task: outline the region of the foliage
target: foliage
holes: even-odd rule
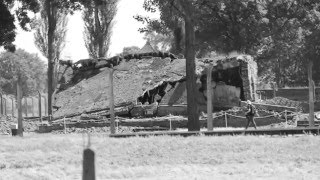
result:
[[[46,12],[45,1],[41,0],[41,8],[40,17],[34,18],[31,24],[33,29],[35,30],[34,36],[34,40],[35,44],[40,51],[44,56],[48,58],[48,30],[49,26],[48,21],[48,16]],[[53,54],[55,59],[59,59],[62,51],[65,46],[65,40],[67,29],[68,18],[67,17],[67,12],[64,10],[54,9],[57,11],[53,13],[55,14],[55,16],[54,21],[56,21],[52,23],[56,24],[56,31],[55,29],[53,40],[54,50]]]
[[[172,46],[174,38],[172,34],[173,33],[166,35],[159,33],[157,33],[153,31],[149,31],[145,33],[144,39],[150,42],[151,46],[155,48],[155,50],[160,51],[168,51]]]
[[[45,64],[37,55],[28,53],[23,50],[19,49],[14,53],[8,52],[3,52],[0,56],[0,82],[2,91],[7,94],[16,94],[16,89],[17,77],[20,72],[22,80],[22,85],[23,95],[26,96],[31,95],[37,92],[37,90],[41,91],[45,91],[46,83]]]
[[[193,0],[196,34],[196,48],[198,57],[203,57],[213,51],[219,53],[229,53],[235,51],[252,55],[257,59],[259,70],[259,74],[263,84],[270,84],[275,81],[278,87],[291,86],[305,86],[307,77],[306,68],[306,60],[313,59],[315,64],[319,64],[317,52],[313,47],[317,47],[317,43],[319,18],[319,2],[314,0],[282,0],[278,1],[270,0],[262,0],[258,1],[250,0],[239,1],[229,0],[208,1],[206,0]],[[166,34],[172,33],[176,39],[173,45],[179,45],[179,42],[184,41],[181,37],[181,32],[184,33],[179,24],[184,22],[183,15],[175,9],[180,8],[172,6],[171,1],[149,0],[145,0],[144,7],[147,11],[153,12],[159,9],[160,13],[160,19],[152,20],[146,17],[136,16],[136,19],[147,24],[145,27],[141,28],[141,32],[156,32]],[[316,67],[314,71],[320,71]]]
[[[267,23],[264,19],[255,1],[250,0],[240,1],[225,0],[215,1],[198,0],[193,2],[194,10],[196,32],[197,50],[201,56],[202,55],[213,50],[224,53],[233,51],[237,51],[245,53],[251,53],[260,43],[261,38],[265,32],[264,27]],[[139,16],[136,17],[137,20],[149,23],[142,31],[154,31],[164,33],[173,32],[176,39],[175,45],[179,44],[178,39],[184,31],[183,26],[183,17],[180,12],[175,11],[170,2],[166,1],[146,0],[144,6],[147,11],[151,11],[157,8],[162,12],[159,20],[152,20]]]
[[[28,15],[28,11],[37,12],[39,11],[39,5],[36,0],[16,0],[18,1],[10,0],[1,0],[0,3],[0,47],[4,46],[4,48],[8,50],[13,51],[15,50],[15,46],[13,44],[14,40],[15,42],[16,31],[15,33],[16,27],[14,24],[14,13],[16,14],[18,21],[22,29],[27,30],[29,30],[28,26],[30,22],[30,19]],[[12,8],[15,2],[19,2],[19,6],[15,11],[11,11]]]
[[[139,52],[140,50],[140,48],[136,46],[132,46],[128,47],[124,47],[123,50],[123,52],[119,55],[124,56],[130,54],[134,54]]]
[[[97,0],[94,0],[86,4],[83,13],[83,17],[85,29],[84,34],[85,44],[91,58],[107,57],[108,53],[113,24],[113,20],[116,14],[118,0],[103,0],[99,5]]]

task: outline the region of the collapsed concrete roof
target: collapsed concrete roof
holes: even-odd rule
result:
[[[130,69],[126,71],[115,71],[113,76],[114,88],[114,98],[115,106],[131,103],[136,104],[138,98],[147,92],[161,85],[165,82],[173,82],[184,81],[186,74],[185,59],[177,59],[173,60],[169,58],[162,59],[158,57],[147,59],[132,59],[126,62]],[[60,107],[54,114],[55,117],[59,116],[63,116],[69,113],[81,113],[85,111],[90,111],[108,108],[109,106],[109,98],[110,84],[109,82],[110,68],[98,68],[100,69],[95,69],[79,72],[82,78],[73,85],[58,93],[55,98],[55,106]],[[221,59],[198,59],[196,62],[196,72],[199,78],[205,73],[205,69],[209,64],[214,65],[217,69],[221,68],[226,69],[238,66],[243,62],[254,62],[250,56],[238,56],[234,57]],[[71,76],[79,76],[79,74],[74,74]]]

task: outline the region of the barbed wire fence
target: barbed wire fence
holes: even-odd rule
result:
[[[26,97],[22,98],[22,108],[23,116],[26,117],[40,117],[41,115],[46,116],[48,115],[47,110],[47,99],[46,95],[39,94],[41,95],[39,96]],[[13,117],[17,117],[18,111],[16,98],[14,96],[8,95],[1,95],[0,100],[0,115],[2,116]]]
[[[300,114],[299,112],[289,111],[290,110],[285,110],[281,112],[276,112],[272,111],[272,112],[264,110],[260,110],[258,111],[263,111],[267,113],[273,113],[270,115],[254,117],[255,121],[256,120],[262,119],[269,118],[273,117],[279,119],[279,121],[281,121],[285,122],[285,126],[288,126],[288,121],[289,117],[293,117]],[[228,126],[228,116],[237,118],[242,119],[248,119],[244,116],[236,115],[225,112],[223,112],[223,113],[219,115],[213,116],[213,121],[218,118],[223,117],[224,117],[225,125],[226,129]],[[284,118],[281,117],[284,116]]]

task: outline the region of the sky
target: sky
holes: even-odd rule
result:
[[[111,45],[109,51],[110,57],[118,53],[122,53],[123,47],[133,46],[137,46],[141,48],[146,42],[143,38],[143,34],[138,32],[138,28],[143,27],[143,24],[135,20],[133,17],[138,14],[143,15],[147,15],[152,18],[158,18],[160,13],[148,13],[142,8],[144,0],[120,0],[118,6],[118,11],[116,16],[114,20],[115,22],[111,39]],[[66,38],[66,45],[64,51],[62,52],[61,59],[70,59],[76,61],[82,59],[88,58],[88,54],[83,40],[83,22],[81,18],[81,12],[76,12],[73,16],[69,17],[68,30]],[[18,28],[15,43],[17,48],[23,49],[31,53],[37,53],[45,62],[46,59],[40,52],[35,45],[34,42],[33,32],[27,32],[20,29],[22,28]]]

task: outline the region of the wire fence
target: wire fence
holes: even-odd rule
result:
[[[287,110],[280,112],[273,112],[262,110],[259,111],[264,111],[268,113],[273,113],[270,115],[254,117],[255,120],[263,119],[268,118],[274,117],[279,119],[280,121],[284,121],[287,126],[288,124],[288,119],[289,117],[293,117],[299,114],[299,113]],[[224,117],[225,125],[225,127],[228,127],[228,116],[236,118],[244,119],[248,119],[244,116],[241,116],[232,114],[225,112],[223,112],[223,114],[217,116],[213,116],[212,120],[214,121],[216,119],[220,117]],[[283,116],[284,116],[284,118],[280,118]]]
[[[41,113],[42,116],[48,116],[47,107],[47,99],[46,95],[39,95],[41,96],[26,97],[22,98],[22,111],[23,117],[39,117]],[[1,93],[0,100],[0,115],[3,116],[8,116],[17,117],[18,111],[16,98],[14,96],[6,95],[2,95]]]

